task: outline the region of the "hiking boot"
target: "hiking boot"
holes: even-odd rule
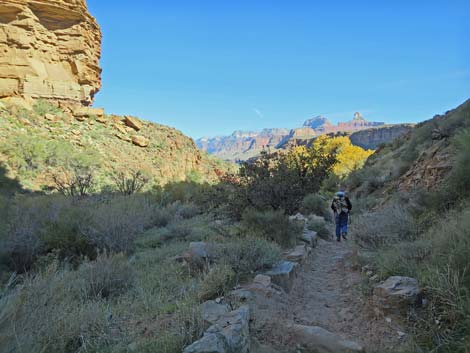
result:
[[[347,236],[346,238],[347,234],[348,233],[342,233],[342,238],[345,240],[347,240]]]
[[[337,238],[338,243],[339,242],[341,241],[341,237],[339,235]]]

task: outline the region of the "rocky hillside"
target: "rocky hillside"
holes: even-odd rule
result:
[[[226,165],[198,150],[193,141],[176,129],[127,116],[103,115],[73,115],[44,101],[35,102],[32,111],[10,103],[0,103],[0,162],[6,166],[10,177],[15,177],[27,188],[36,190],[54,187],[53,178],[59,173],[76,166],[89,168],[94,172],[96,180],[102,185],[111,184],[111,176],[122,171],[142,171],[156,184],[163,184],[170,181],[192,180],[197,181],[215,181],[217,169],[225,169]]]
[[[0,2],[0,50],[2,54],[0,58],[0,97],[26,97],[51,99],[70,104],[91,104],[94,96],[101,86],[99,59],[101,54],[101,31],[96,21],[89,13],[84,0],[37,0],[33,1],[21,0],[8,0]]]
[[[391,194],[395,192],[413,192],[419,190],[435,190],[451,171],[455,152],[452,143],[453,138],[470,125],[470,99],[458,107],[441,115],[437,115],[432,119],[419,124],[409,133],[396,139],[391,143],[381,148],[368,160],[364,169],[352,176],[351,185],[359,195],[369,194],[377,200],[381,200],[384,194]],[[359,138],[366,131],[351,135],[351,140]]]
[[[381,122],[370,122],[364,119],[360,113],[355,113],[354,117],[351,121],[341,122],[336,125],[332,124],[328,119],[322,116],[314,117],[305,121],[301,127],[292,129],[264,129],[259,132],[252,131],[248,132],[236,131],[232,135],[212,138],[206,137],[196,140],[197,145],[202,149],[223,159],[232,161],[241,160],[246,160],[258,156],[263,149],[272,149],[270,150],[283,149],[295,145],[309,145],[316,137],[326,134],[336,135],[347,133],[351,133],[355,136],[351,140],[353,144],[366,149],[374,149],[381,144],[392,141],[393,139],[406,133],[411,129],[412,125],[408,124],[386,125]],[[360,131],[364,131],[361,135]]]

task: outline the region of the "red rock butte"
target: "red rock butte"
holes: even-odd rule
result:
[[[94,97],[101,87],[101,70],[99,63],[101,52],[101,31],[95,19],[89,14],[85,0],[1,0],[0,8],[0,98],[9,97],[38,98],[53,100],[75,105],[91,105]]]

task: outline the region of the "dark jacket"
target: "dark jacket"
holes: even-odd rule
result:
[[[351,211],[352,207],[352,205],[348,197],[346,196],[345,195],[345,199],[348,211]],[[331,205],[331,209],[335,212],[336,212],[336,210],[334,206],[334,199]]]

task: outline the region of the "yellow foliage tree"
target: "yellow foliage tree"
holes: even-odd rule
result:
[[[358,146],[353,145],[348,136],[330,137],[326,135],[322,135],[316,139],[313,144],[314,148],[318,148],[323,145],[325,153],[335,153],[337,161],[333,169],[334,174],[341,178],[345,177],[355,170],[362,167],[369,156],[375,152],[372,150],[366,150]]]

